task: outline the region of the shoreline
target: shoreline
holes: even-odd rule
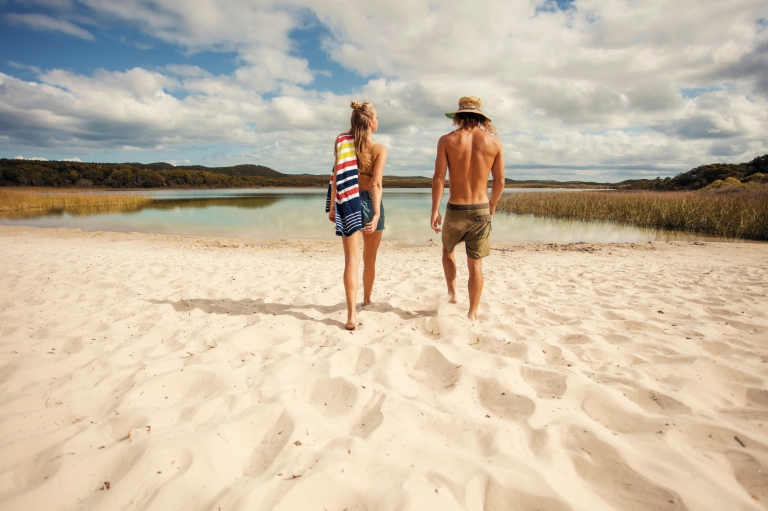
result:
[[[466,321],[466,265],[458,252],[459,305],[446,304],[439,243],[413,246],[394,239],[382,242],[373,306],[360,310],[361,331],[344,332],[343,253],[339,240],[255,240],[0,226],[0,254],[5,268],[0,283],[0,507],[12,509],[324,509],[630,509],[761,509],[768,495],[768,244],[723,242],[583,243],[492,243],[492,255],[484,260],[485,286],[478,324]]]

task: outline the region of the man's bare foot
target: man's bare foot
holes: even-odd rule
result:
[[[363,301],[362,306],[364,307],[371,304],[373,302],[369,299]]]
[[[449,293],[449,303],[456,304],[457,302],[457,298],[455,294],[456,293]]]
[[[470,311],[467,316],[469,320],[473,322],[478,321],[478,319],[479,319],[476,311],[474,312]]]

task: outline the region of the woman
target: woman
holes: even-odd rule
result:
[[[327,205],[329,221],[336,223],[336,235],[341,236],[345,255],[344,283],[348,315],[345,326],[346,330],[354,330],[358,325],[356,317],[356,298],[358,290],[358,276],[361,236],[363,240],[363,259],[364,263],[363,278],[364,295],[363,306],[370,304],[373,285],[375,278],[375,266],[377,253],[384,227],[384,210],[382,202],[382,178],[388,150],[371,139],[371,133],[376,132],[378,127],[377,115],[373,105],[365,101],[361,103],[352,101],[351,128],[337,137],[334,151],[335,163],[330,185],[329,198]]]

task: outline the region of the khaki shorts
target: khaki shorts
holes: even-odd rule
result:
[[[448,203],[443,224],[442,235],[442,242],[448,253],[452,253],[456,245],[463,241],[465,245],[467,256],[473,259],[479,259],[490,255],[490,245],[491,217],[489,204],[457,205]]]

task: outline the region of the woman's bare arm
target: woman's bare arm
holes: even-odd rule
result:
[[[331,184],[331,190],[330,203],[329,208],[328,217],[331,222],[335,223],[335,212],[336,190],[337,158],[337,150],[334,144],[334,164],[332,173]]]
[[[364,227],[364,233],[371,233],[375,232],[380,216],[380,208],[382,193],[382,184],[383,176],[387,155],[387,148],[379,143],[374,149],[374,158],[371,182],[370,183],[371,188],[370,191],[373,203],[374,215],[371,222]]]

